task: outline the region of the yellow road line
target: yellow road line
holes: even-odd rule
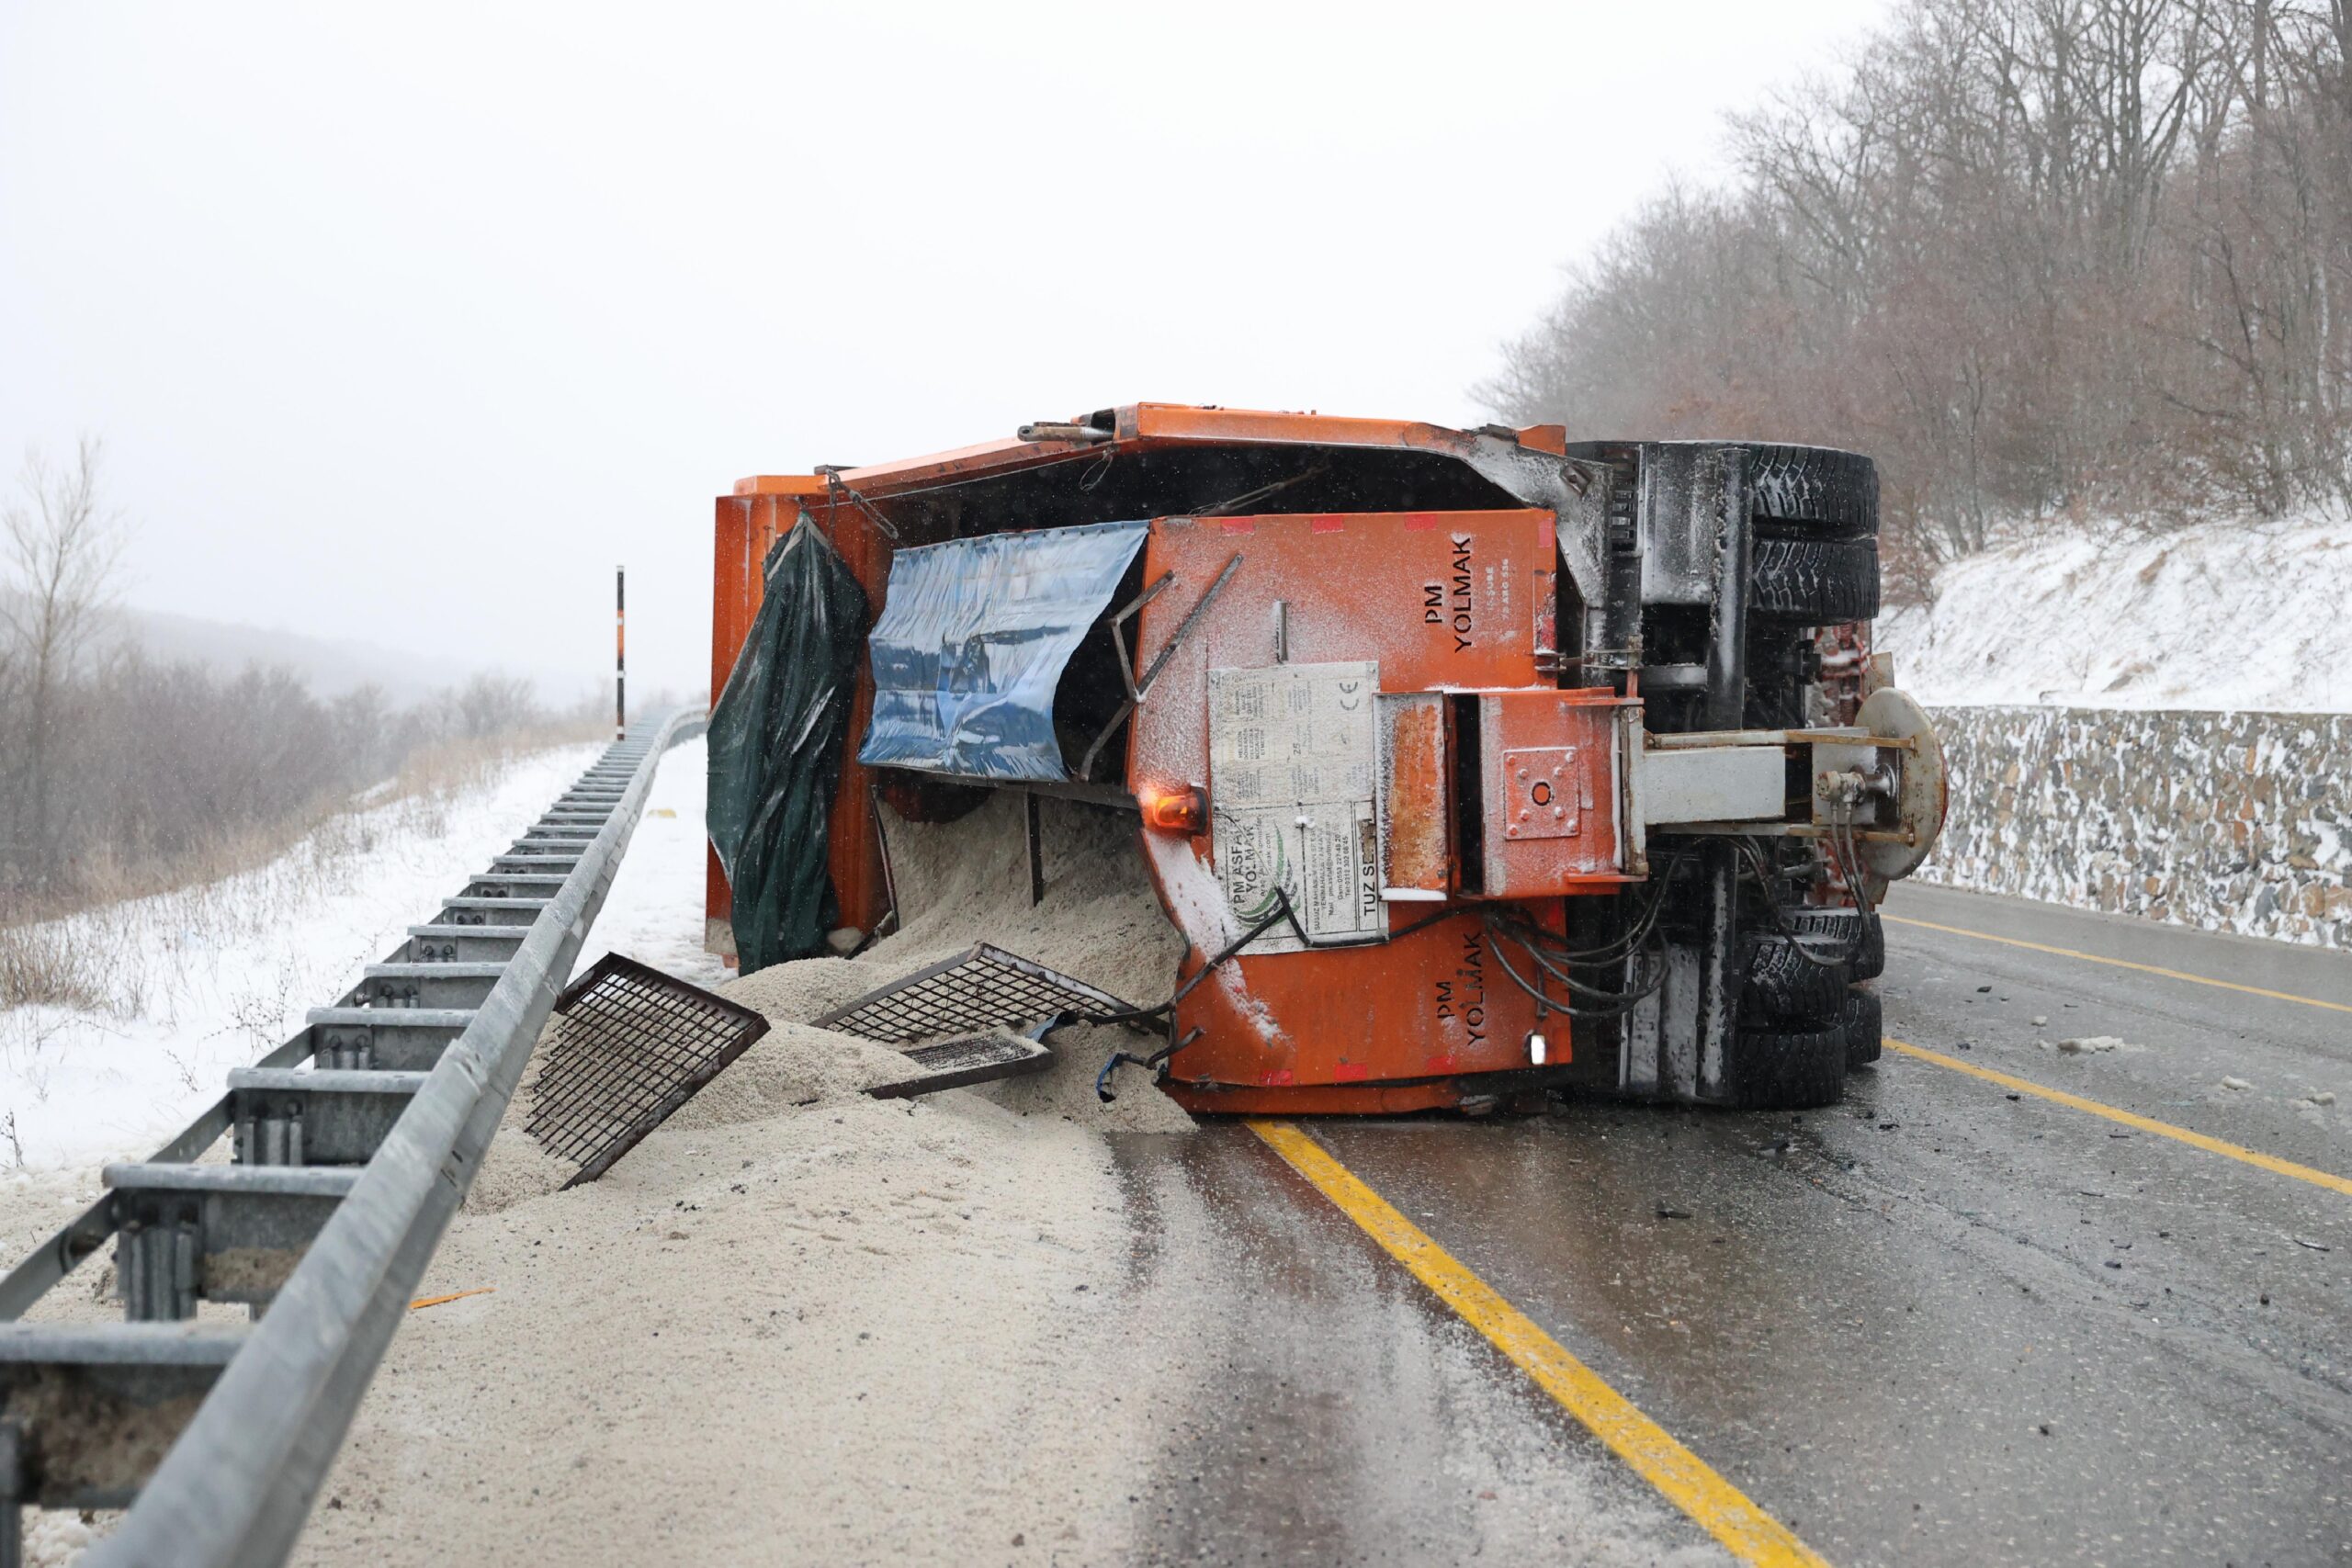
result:
[[[2248,1149],[2240,1145],[2137,1114],[1889,1037],[1883,1044],[1897,1052],[2105,1119],[2351,1196],[2352,1179]]]
[[[1883,913],[1883,919],[1887,921],[2143,973],[2338,1012],[2352,1013],[2352,1006],[2110,957],[1909,918]]]
[[[1253,1119],[1248,1124],[1264,1142],[1458,1314],[1521,1368],[1633,1469],[1723,1544],[1737,1561],[1765,1568],[1826,1568],[1826,1562],[1787,1529],[1690,1452],[1362,1181],[1328,1151],[1292,1123]]]

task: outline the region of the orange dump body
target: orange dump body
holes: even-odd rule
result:
[[[1242,1112],[1392,1111],[1455,1105],[1574,1070],[1568,1020],[1498,973],[1486,913],[1507,899],[1515,917],[1560,932],[1573,897],[1615,893],[1642,871],[1618,810],[1626,696],[1563,685],[1559,618],[1579,608],[1565,587],[1555,511],[1511,502],[1442,510],[1272,511],[1195,516],[1192,496],[1170,493],[1148,526],[1139,580],[1153,588],[1131,620],[1133,674],[1158,666],[1126,725],[1118,789],[1145,802],[1138,843],[1168,913],[1191,948],[1170,988],[1234,944],[1262,913],[1261,893],[1280,884],[1310,907],[1220,964],[1179,1004],[1166,1089],[1192,1110]],[[712,689],[721,688],[757,610],[764,552],[805,514],[830,536],[879,613],[895,548],[1021,526],[1020,507],[983,518],[971,496],[1012,494],[1036,469],[1250,451],[1272,446],[1459,456],[1482,438],[1423,424],[1142,404],[1116,411],[1108,435],[1017,441],[828,476],[748,479],[718,502]],[[830,866],[845,922],[871,931],[889,907],[874,816],[879,775],[855,762],[854,740],[831,815]],[[1155,800],[1203,795],[1206,818],[1149,826]],[[723,945],[729,891],[713,855],[707,908],[715,945]],[[1558,452],[1555,429],[1517,433],[1521,452]],[[852,737],[864,733],[874,692],[862,670]]]

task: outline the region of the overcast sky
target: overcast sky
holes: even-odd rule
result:
[[[112,494],[137,524],[129,602],[595,681],[609,668],[611,568],[630,567],[633,673],[698,691],[706,681],[711,499],[741,475],[880,459],[1009,434],[1020,422],[1146,399],[1478,421],[1470,389],[1613,220],[1671,174],[1715,177],[1722,114],[1835,59],[1883,9],[1882,0],[1577,5],[750,6],[87,4],[0,0],[0,457],[96,431],[110,444]]]

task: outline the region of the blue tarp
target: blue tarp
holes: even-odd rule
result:
[[[876,703],[859,761],[976,778],[1057,782],[1069,776],[1053,727],[1053,697],[1068,660],[1107,604],[1148,534],[1148,520],[1135,520],[1025,533],[1001,534],[899,550],[893,558],[883,611],[869,637]]]

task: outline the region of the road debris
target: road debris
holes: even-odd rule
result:
[[[495,1292],[496,1287],[478,1287],[470,1289],[421,1297],[410,1301],[409,1311],[415,1311],[481,1294]]]
[[[526,1128],[550,1157],[574,1166],[566,1187],[594,1180],[765,1034],[771,1025],[761,1014],[616,953],[609,953],[558,997],[528,1098]]]
[[[2219,1080],[2219,1087],[2234,1091],[2245,1091],[2253,1087],[2248,1080],[2231,1076],[2225,1076]]]
[[[2055,1049],[2062,1054],[2089,1054],[2112,1052],[2123,1046],[2125,1043],[2118,1037],[2103,1035],[2063,1039],[2055,1043]]]

